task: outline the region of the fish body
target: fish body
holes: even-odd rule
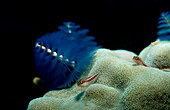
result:
[[[137,65],[142,65],[146,67],[148,67],[143,61],[140,57],[136,56],[134,56],[133,59],[133,61],[137,63]]]
[[[99,75],[99,73],[97,73],[97,74],[89,76],[89,77],[84,79],[80,79],[77,83],[77,86],[81,87],[85,87],[88,86],[88,82],[90,82],[91,81]]]

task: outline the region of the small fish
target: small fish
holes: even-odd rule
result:
[[[134,56],[133,58],[133,62],[134,60],[137,64],[138,65],[142,65],[146,67],[148,67],[143,61],[140,57],[136,56]]]
[[[81,87],[85,87],[89,85],[89,84],[87,83],[91,81],[99,75],[99,73],[98,73],[94,75],[92,75],[89,77],[84,79],[80,79],[77,83],[78,86]]]

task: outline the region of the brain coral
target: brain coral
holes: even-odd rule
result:
[[[113,51],[106,49],[101,49],[97,50],[96,57],[92,66],[87,74],[89,76],[100,72],[97,78],[94,79],[92,84],[87,87],[82,88],[75,85],[68,89],[56,90],[50,91],[40,98],[35,99],[30,102],[28,106],[28,110],[55,110],[53,109],[60,110],[92,110],[90,109],[99,110],[118,110],[131,109],[129,110],[135,109],[140,110],[144,109],[145,110],[170,109],[170,72],[161,70],[167,68],[168,69],[170,65],[170,47],[169,42],[162,42],[155,45],[150,45],[143,50],[139,55],[150,67],[146,67],[141,65],[135,65],[131,60],[135,53],[123,50],[119,51],[120,50]]]

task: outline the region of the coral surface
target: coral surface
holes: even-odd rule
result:
[[[158,43],[155,45],[150,45],[141,52],[139,56],[142,58],[147,65],[155,68],[164,69],[170,69],[170,43],[167,42],[169,41],[163,41],[159,43]]]
[[[90,69],[87,74],[81,77],[87,77],[96,73],[100,73],[93,81],[88,87],[78,87],[76,84],[70,88],[66,89],[50,91],[40,98],[35,99],[30,102],[28,106],[28,110],[85,110],[122,110],[126,109],[150,110],[166,109],[166,110],[170,109],[170,71],[169,73],[170,65],[170,42],[166,41],[166,42],[162,41],[159,43],[151,44],[143,50],[141,52],[139,55],[146,63],[150,67],[146,67],[141,65],[137,65],[131,60],[135,53],[124,50],[117,50],[113,51],[106,49],[98,49],[95,55],[96,57]]]

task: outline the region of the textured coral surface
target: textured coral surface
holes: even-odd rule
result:
[[[124,50],[117,50],[113,51],[106,49],[99,49],[96,54],[96,59],[95,59],[91,69],[86,77],[96,73],[100,72],[99,76],[93,80],[93,84],[87,87],[82,87],[84,88],[79,87],[75,84],[72,88],[60,90],[56,90],[50,91],[40,98],[35,99],[30,102],[28,106],[28,110],[89,110],[116,110],[131,109],[145,110],[170,109],[170,74],[169,70],[170,64],[170,42],[162,42],[155,45],[150,45],[143,50],[139,55],[146,63],[150,67],[145,67],[141,65],[136,65],[131,61],[132,57],[137,54]],[[165,68],[167,71],[164,71]]]
[[[145,63],[149,66],[156,68],[163,69],[167,69],[169,68],[170,70],[170,43],[167,41],[163,41],[155,45],[150,45],[141,52],[139,56],[144,59]]]

